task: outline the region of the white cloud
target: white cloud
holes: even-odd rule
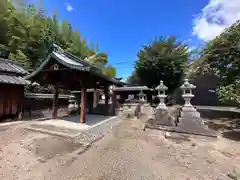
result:
[[[66,1],[65,6],[66,10],[69,12],[73,11],[74,9],[72,5],[67,2]]]
[[[190,52],[197,49],[197,47],[195,46],[189,46],[188,48],[188,52]]]
[[[240,20],[240,0],[210,0],[210,2],[204,7],[199,15],[194,19],[193,34],[203,41],[207,41],[211,40],[223,32],[225,28],[229,27],[238,20]]]

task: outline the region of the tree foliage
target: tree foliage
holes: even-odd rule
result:
[[[104,74],[110,77],[116,77],[116,69],[115,68],[111,66],[108,66],[104,68],[103,71]]]
[[[204,63],[207,64],[212,71],[213,72],[221,77],[225,84],[235,83],[236,78],[240,79],[240,70],[239,72],[240,64],[240,23],[238,22],[237,22],[227,29],[219,36],[213,40],[209,42],[203,52],[203,55]]]
[[[136,85],[140,84],[140,81],[136,73],[136,71],[133,71],[131,75],[131,77],[130,75],[127,79],[127,83],[129,84]]]
[[[201,57],[194,63],[192,67],[195,74],[200,74],[209,73],[214,74],[220,77],[222,81],[221,87],[217,91],[220,101],[224,103],[234,102],[240,104],[240,95],[239,91],[240,87],[239,88],[240,80],[240,26],[240,22],[238,21],[213,40],[207,43],[205,47],[201,53]]]
[[[171,36],[172,37],[163,37],[157,38],[149,45],[143,46],[141,50],[137,54],[138,59],[135,65],[135,71],[132,76],[128,78],[128,83],[134,82],[135,85],[138,80],[138,84],[145,85],[149,87],[156,87],[159,83],[160,80],[163,80],[166,85],[169,89],[170,93],[174,91],[179,85],[181,79],[184,74],[184,71],[187,66],[189,57],[187,45],[182,42],[177,40],[176,38]]]
[[[232,84],[224,86],[221,86],[221,87],[217,89],[217,93],[221,102],[224,104],[232,104],[236,103],[240,105],[240,83],[238,84]]]
[[[17,62],[23,66],[26,70],[31,71],[35,69],[45,59],[53,44],[57,44],[67,51],[82,59],[89,60],[92,64],[96,65],[102,69],[105,69],[108,62],[108,57],[106,53],[98,52],[98,45],[88,44],[86,39],[82,36],[79,30],[74,30],[70,22],[65,20],[59,21],[57,12],[55,9],[52,16],[46,16],[43,7],[38,7],[33,4],[28,4],[23,0],[1,0],[0,3],[0,52],[1,57],[5,58],[9,56],[9,59]],[[95,54],[95,59],[87,58]]]

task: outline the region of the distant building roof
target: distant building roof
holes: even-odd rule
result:
[[[0,83],[7,84],[24,85],[31,83],[21,77],[28,74],[28,72],[21,67],[16,63],[12,61],[1,58],[0,59]]]
[[[0,83],[9,84],[24,85],[26,85],[30,83],[30,82],[26,80],[19,76],[20,77],[8,75],[0,75]]]
[[[0,72],[12,73],[20,75],[26,75],[29,73],[21,67],[16,63],[12,61],[1,58],[0,59]]]
[[[135,91],[148,90],[152,90],[150,89],[146,86],[125,86],[123,87],[117,87],[113,90],[118,91]]]
[[[35,98],[44,99],[53,99],[53,94],[38,93],[25,93],[24,96],[25,98],[32,99],[30,98],[37,99]],[[68,99],[70,95],[64,94],[59,94],[59,97],[57,98],[62,99]]]
[[[87,89],[87,92],[102,91],[102,89]],[[78,90],[74,91],[72,91],[70,92],[74,94],[81,93],[81,90],[77,91]]]

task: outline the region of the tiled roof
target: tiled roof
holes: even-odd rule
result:
[[[25,79],[29,79],[31,78],[40,72],[49,62],[52,58],[56,60],[61,64],[62,64],[67,67],[73,69],[80,71],[88,71],[91,73],[95,74],[100,77],[114,84],[122,86],[121,85],[123,84],[121,82],[102,73],[102,70],[94,66],[85,60],[83,60],[77,57],[72,54],[61,49],[59,46],[55,45],[54,44],[55,50],[49,54],[48,58],[43,62],[39,68],[30,74],[25,77]]]
[[[0,75],[0,83],[13,84],[21,85],[25,85],[30,84],[30,81],[26,80],[21,77],[6,75]]]
[[[152,90],[150,89],[146,86],[125,86],[123,87],[117,87],[113,90],[118,91],[135,91],[148,90]]]
[[[55,95],[51,94],[37,93],[25,93],[24,96],[25,98],[29,98],[30,100],[30,98],[37,99],[35,98],[46,99],[53,99],[53,96]],[[59,94],[59,97],[57,98],[62,99],[69,99],[69,96],[71,95],[63,94]]]
[[[0,71],[5,72],[15,73],[21,75],[25,75],[29,73],[26,71],[21,67],[14,62],[12,61],[0,58]]]

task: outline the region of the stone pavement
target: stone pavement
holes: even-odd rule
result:
[[[33,131],[51,135],[56,136],[66,137],[68,138],[77,139],[78,142],[86,146],[87,146],[91,144],[102,137],[114,126],[120,122],[120,118],[116,117],[112,117],[110,118],[91,126],[88,126],[84,124],[79,124],[66,121],[62,120],[49,120],[38,122],[34,122],[29,124],[25,129]]]

